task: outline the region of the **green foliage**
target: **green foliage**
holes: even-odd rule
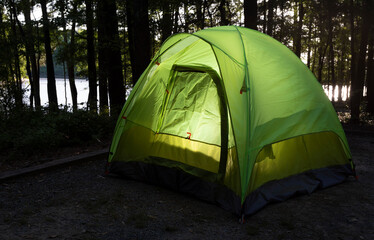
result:
[[[47,110],[35,111],[24,109],[25,110],[15,111],[8,116],[0,115],[0,151],[5,155],[5,159],[14,159],[20,157],[27,157],[63,147],[74,146],[83,146],[95,142],[108,140],[111,138],[114,126],[114,119],[103,115],[99,115],[82,110],[77,111],[73,113],[66,110],[62,110],[56,113],[47,113]]]

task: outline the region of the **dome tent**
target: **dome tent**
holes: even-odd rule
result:
[[[118,174],[135,179],[163,185],[179,191],[186,192],[208,201],[213,202],[239,215],[250,215],[270,202],[283,200],[297,193],[310,193],[319,188],[327,187],[344,181],[347,176],[353,174],[353,165],[349,148],[344,132],[332,105],[312,73],[289,49],[271,37],[254,30],[233,26],[225,26],[201,30],[192,34],[183,33],[174,35],[167,39],[137,82],[121,112],[117,123],[108,161],[110,173]]]

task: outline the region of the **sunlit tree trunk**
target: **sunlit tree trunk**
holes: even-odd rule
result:
[[[307,48],[308,46],[307,59],[307,67],[310,68],[311,64],[311,59],[312,43],[311,39],[312,33],[312,21],[313,20],[309,19],[308,28],[308,44]]]

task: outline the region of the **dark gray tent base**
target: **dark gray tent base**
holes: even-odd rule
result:
[[[226,187],[220,184],[211,182],[187,173],[177,168],[172,168],[141,162],[113,162],[110,166],[109,173],[118,175],[132,179],[142,181],[167,187],[173,190],[191,195],[206,201],[216,204],[224,209],[232,212],[238,216],[247,216],[253,214],[268,204],[283,201],[295,195],[305,194],[309,194],[318,189],[326,188],[342,182],[350,175],[354,175],[349,164],[318,169],[309,171],[283,179],[269,182],[263,185],[248,196],[245,201],[242,207],[240,203],[240,197]],[[204,179],[213,179],[215,174],[206,171]]]

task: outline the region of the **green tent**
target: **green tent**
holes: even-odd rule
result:
[[[167,39],[142,75],[129,96],[118,120],[109,156],[109,172],[144,181],[164,185],[215,203],[241,216],[251,214],[270,202],[281,201],[299,193],[307,193],[342,182],[353,173],[350,150],[344,132],[333,107],[319,83],[309,69],[286,47],[272,38],[257,31],[235,26],[226,26],[202,30],[192,34],[184,33],[174,35]]]

